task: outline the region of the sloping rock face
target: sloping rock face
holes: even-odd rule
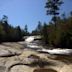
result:
[[[64,67],[59,71],[62,72],[72,72],[72,64],[68,65],[64,65]]]
[[[0,45],[0,57],[7,57],[17,55],[21,54],[22,51],[12,47],[8,46]]]
[[[17,42],[19,43],[4,43],[0,45],[0,72],[72,72],[72,56],[68,56],[67,58],[67,56],[53,55],[48,54],[44,53],[42,53],[32,50],[28,49],[24,49],[24,47],[23,43],[21,43]]]
[[[10,50],[1,49],[0,52],[0,57],[7,57],[15,55],[15,53],[10,51]]]

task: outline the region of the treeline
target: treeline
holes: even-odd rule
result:
[[[10,42],[19,41],[23,39],[23,35],[24,36],[29,34],[27,30],[27,24],[24,29],[21,29],[20,26],[15,27],[11,26],[8,22],[8,18],[5,14],[2,19],[0,21],[0,43],[3,42]]]
[[[63,14],[61,17],[57,17],[56,23],[56,27],[55,24],[55,23],[50,22],[48,25],[47,23],[41,24],[41,23],[40,21],[37,27],[36,30],[33,31],[32,34],[35,34],[33,33],[37,34],[42,35],[42,38],[43,42],[46,42],[44,43],[50,46],[56,47],[67,48],[72,48],[72,11],[68,17],[65,16],[67,15]]]

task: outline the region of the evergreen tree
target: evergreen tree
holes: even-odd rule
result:
[[[20,26],[17,26],[17,33],[18,37],[17,35],[18,39],[19,41],[22,37],[22,34]]]
[[[42,33],[42,23],[39,21],[37,26],[35,30],[32,31],[31,35],[41,35]]]
[[[62,0],[47,0],[45,8],[46,6],[47,10],[47,15],[52,15],[53,16],[52,19],[53,23],[54,22],[56,28],[56,23],[57,15],[59,15],[59,10],[62,3],[63,3]]]
[[[25,31],[25,36],[28,36],[29,34],[28,30],[28,26],[26,25],[25,24],[24,33]]]
[[[42,31],[41,33],[42,29],[42,24],[39,20],[38,25],[36,29],[37,31],[37,35],[41,35]]]
[[[43,40],[45,43],[46,44],[48,44],[48,26],[45,22],[42,30],[42,34]]]

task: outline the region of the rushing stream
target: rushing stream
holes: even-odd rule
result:
[[[34,36],[31,36],[26,39],[25,40],[25,41],[27,48],[35,50],[39,50],[43,48],[40,44],[39,46],[39,40],[35,40]]]
[[[44,52],[52,54],[56,54],[67,55],[72,55],[72,49],[51,49],[53,50],[43,48],[40,44],[39,46],[38,44],[39,43],[34,40],[34,36],[32,36],[28,37],[26,40],[25,38],[25,42],[27,47],[28,48],[39,51],[40,52]]]

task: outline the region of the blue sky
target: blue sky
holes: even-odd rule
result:
[[[38,23],[38,21],[41,21],[42,23],[46,22],[47,23],[50,21],[51,17],[46,15],[46,9],[44,7],[47,0],[0,0],[0,17],[1,19],[3,15],[7,15],[8,17],[9,24],[13,25],[14,26],[18,26],[18,24],[21,28],[25,28],[24,27],[27,23],[28,27],[29,32],[30,32],[35,29]],[[66,12],[67,13],[71,11],[72,9],[72,0],[64,0],[64,4],[62,5],[60,13],[61,12],[62,13]]]

